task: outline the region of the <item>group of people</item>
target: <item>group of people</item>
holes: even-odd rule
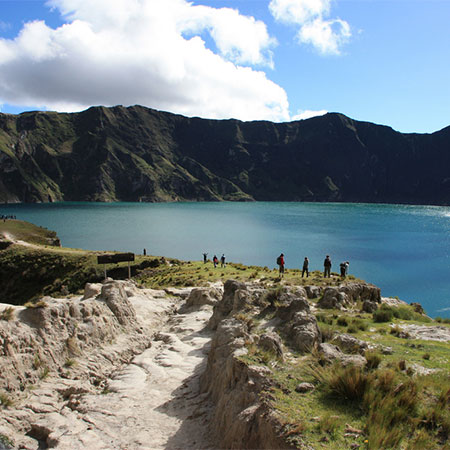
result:
[[[324,278],[331,277],[331,272],[332,262],[330,256],[326,255],[323,265],[324,265]],[[280,277],[283,277],[285,270],[285,261],[284,254],[282,253],[278,257],[276,262],[279,268]],[[340,263],[340,274],[342,278],[346,277],[348,273],[349,261],[344,262]],[[309,261],[308,257],[305,257],[303,262],[302,273],[302,279],[306,273],[306,277],[309,277]]]
[[[15,220],[16,218],[16,216],[14,215],[0,215],[0,220],[3,220],[4,222],[9,219]]]
[[[221,268],[222,267],[226,267],[225,256],[223,253],[220,259]],[[214,254],[213,261],[214,267],[216,268],[219,263],[219,260],[217,256],[215,255]],[[207,263],[208,259],[208,253],[203,253],[203,262],[206,263]]]

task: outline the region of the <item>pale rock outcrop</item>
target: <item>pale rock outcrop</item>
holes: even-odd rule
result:
[[[339,286],[339,292],[346,294],[350,302],[354,303],[358,300],[362,301],[367,300],[373,301],[379,303],[381,302],[381,289],[378,287],[373,285],[362,283],[351,283]]]
[[[260,393],[272,386],[270,369],[266,367],[249,365],[239,359],[248,352],[244,345],[250,338],[247,332],[245,324],[233,318],[223,319],[218,325],[216,333],[212,341],[207,368],[201,379],[201,384],[204,390],[209,394],[215,405],[215,409],[210,426],[211,431],[221,444],[221,448],[237,449],[244,448],[272,449],[279,448],[289,449],[293,448],[285,440],[280,437],[282,426],[273,412],[261,398]]]
[[[318,351],[320,356],[320,360],[324,363],[329,364],[335,363],[333,362],[338,361],[344,366],[353,365],[362,367],[366,365],[367,361],[363,356],[359,355],[348,355],[341,351],[341,350],[338,346],[328,343],[321,343],[318,347]]]
[[[317,298],[321,296],[323,292],[323,288],[319,286],[305,286],[305,288],[307,295],[308,299],[312,299]]]
[[[342,309],[350,306],[359,300],[363,301],[368,300],[372,302],[381,303],[381,292],[379,287],[360,283],[349,283],[351,284],[341,285],[337,288],[333,287],[329,287],[324,290],[322,298],[319,301],[317,305],[321,308],[328,309]]]
[[[268,331],[259,337],[258,345],[263,349],[272,353],[276,355],[276,357],[282,359],[283,355],[282,342],[280,337],[277,333]]]
[[[317,306],[321,308],[328,309],[341,309],[349,305],[349,301],[348,296],[344,293],[340,292],[337,288],[330,287],[325,289],[322,298],[318,301]]]
[[[301,352],[311,352],[321,341],[321,333],[315,316],[304,311],[296,313],[291,321],[286,326],[288,336],[295,349]]]
[[[224,285],[224,290],[222,300],[215,305],[213,310],[213,314],[209,322],[209,327],[214,331],[221,320],[229,316],[234,309],[236,309],[237,303],[241,306],[250,300],[250,294],[245,283],[233,280],[227,280]]]
[[[374,301],[368,300],[364,300],[361,308],[362,312],[372,313],[378,309],[378,303]]]
[[[93,298],[97,296],[101,293],[102,285],[103,284],[97,283],[86,283],[84,291],[83,300],[85,300],[89,298]]]
[[[280,306],[277,307],[276,316],[283,320],[283,321],[288,322],[292,320],[297,312],[304,312],[308,314],[310,313],[310,307],[308,302],[305,296],[300,296],[290,293],[285,293],[280,296],[279,302]]]
[[[207,305],[215,305],[219,300],[221,296],[221,292],[219,290],[212,288],[195,288],[191,290],[191,291],[186,301],[186,307],[200,306]]]
[[[136,319],[136,314],[134,309],[128,299],[123,283],[115,282],[103,284],[100,296],[101,299],[105,300],[106,304],[110,309],[121,325],[127,325],[134,322]]]
[[[343,333],[333,337],[333,341],[332,342],[339,346],[342,351],[349,353],[359,353],[363,354],[368,348],[368,343],[362,340],[358,339],[353,336],[349,334]]]
[[[126,295],[123,286],[125,282],[111,281],[102,286],[102,300],[92,298],[54,299],[46,296],[40,301],[43,306],[33,308],[15,307],[15,320],[0,322],[0,389],[13,393],[38,380],[46,373],[56,371],[64,374],[66,361],[78,356],[90,349],[96,348],[113,339],[121,333],[122,326],[130,327],[134,326],[136,317],[135,312]],[[143,336],[141,330],[137,329],[136,349],[149,344],[149,338]]]

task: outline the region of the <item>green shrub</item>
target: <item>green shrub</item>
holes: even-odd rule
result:
[[[364,372],[363,369],[357,366],[352,366],[344,367],[335,363],[335,365],[318,369],[311,374],[321,383],[321,389],[329,396],[344,402],[349,401],[362,401],[366,388],[370,381],[370,375]]]
[[[365,357],[367,361],[366,366],[367,369],[370,370],[376,369],[378,368],[380,363],[381,363],[381,357],[379,353],[372,351],[368,351],[365,353]]]
[[[360,319],[356,318],[352,320],[352,325],[353,325],[358,329],[362,331],[366,331],[368,327],[366,322]]]
[[[347,317],[343,316],[341,316],[337,318],[337,325],[342,326],[348,326],[348,322]]]
[[[373,321],[377,323],[388,322],[392,321],[393,317],[393,313],[391,309],[386,308],[382,307],[385,305],[381,305],[383,306],[377,310],[373,312]]]

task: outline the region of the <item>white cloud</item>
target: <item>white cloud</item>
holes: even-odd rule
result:
[[[271,0],[269,6],[270,11],[275,19],[280,22],[298,26],[297,39],[300,43],[310,44],[323,54],[340,54],[342,46],[350,39],[351,35],[350,25],[346,21],[339,19],[326,20],[330,13],[331,5],[329,0]]]
[[[326,110],[320,110],[316,111],[312,110],[299,110],[296,115],[292,117],[292,121],[308,119],[317,116],[321,116],[328,113],[328,111]]]
[[[184,0],[65,0],[50,0],[48,5],[60,11],[68,23],[54,30],[41,21],[26,23],[16,39],[0,39],[0,102],[16,105],[32,105],[62,111],[80,110],[92,105],[138,104],[182,114],[213,118],[238,118],[244,120],[264,119],[278,121],[289,120],[287,94],[281,87],[268,79],[265,73],[248,66],[258,64],[272,65],[271,49],[277,43],[268,34],[265,24],[229,8],[218,9],[205,6],[195,6]],[[202,37],[207,32],[215,44],[215,49],[208,49]]]

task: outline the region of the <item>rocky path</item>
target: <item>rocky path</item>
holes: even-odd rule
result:
[[[151,346],[135,356],[129,363],[119,367],[96,389],[76,377],[50,377],[38,383],[25,399],[4,411],[8,416],[0,417],[0,434],[2,434],[2,420],[10,427],[18,429],[28,422],[28,435],[21,438],[17,435],[13,437],[18,448],[35,449],[56,448],[66,450],[88,449],[93,450],[118,449],[122,450],[193,449],[207,449],[214,448],[208,437],[208,423],[210,407],[205,395],[200,392],[199,378],[206,366],[211,334],[206,325],[213,308],[208,305],[179,309],[180,299],[166,296],[163,292],[129,297],[144,331],[153,330]],[[102,367],[97,355],[76,361],[76,370],[93,374]],[[116,350],[126,345],[127,334],[123,334],[106,349],[102,349],[102,357],[113,361]]]
[[[208,416],[208,403],[199,391],[199,376],[204,369],[211,336],[204,329],[205,324],[210,315],[210,310],[202,309],[172,316],[158,334],[152,346],[141,354],[134,358],[133,362],[117,372],[107,385],[108,394],[102,396],[90,395],[84,397],[80,409],[83,415],[82,420],[90,422],[92,427],[87,436],[79,436],[81,448],[98,449],[188,449],[211,448],[206,432],[206,427]],[[71,443],[69,438],[67,448]]]

